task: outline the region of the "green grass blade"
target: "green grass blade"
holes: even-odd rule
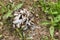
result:
[[[15,6],[13,10],[16,10],[22,7],[23,4],[19,4]]]

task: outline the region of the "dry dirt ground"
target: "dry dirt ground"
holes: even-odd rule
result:
[[[49,34],[49,29],[48,29],[49,28],[43,25],[40,25],[40,22],[46,20],[46,15],[42,12],[40,7],[37,7],[35,8],[33,7],[34,2],[38,0],[13,0],[15,3],[18,3],[19,1],[23,1],[24,3],[22,8],[25,8],[32,11],[32,12],[35,15],[35,20],[34,21],[35,21],[35,24],[37,25],[36,29],[33,30],[28,30],[23,32],[24,32],[26,35],[28,34],[29,35],[32,37],[31,40],[41,40],[41,39],[43,36],[47,36],[50,37],[50,34]],[[2,38],[0,38],[0,40],[21,40],[19,39],[20,38],[13,33],[14,30],[12,28],[10,28],[4,25],[4,26],[1,25],[0,27],[0,34],[2,34]],[[8,3],[9,0],[4,0],[4,2],[5,4]],[[2,23],[1,23],[2,24]],[[28,39],[27,40],[28,40]]]

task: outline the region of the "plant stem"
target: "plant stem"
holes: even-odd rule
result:
[[[18,28],[16,28],[16,30],[21,38],[19,38],[20,40],[24,38],[23,37]]]

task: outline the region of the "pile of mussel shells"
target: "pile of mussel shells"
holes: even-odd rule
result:
[[[34,30],[36,25],[33,23],[34,19],[34,15],[29,11],[27,9],[23,8],[23,9],[16,10],[13,14],[14,15],[13,22],[13,27],[16,28],[23,28],[23,30],[32,29]]]

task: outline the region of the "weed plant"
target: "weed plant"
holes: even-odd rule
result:
[[[51,40],[54,40],[54,29],[58,29],[59,31],[60,27],[60,1],[56,2],[50,2],[50,0],[48,0],[48,2],[43,0],[39,0],[39,2],[41,6],[43,13],[44,11],[46,15],[50,15],[48,17],[49,21],[44,22],[43,25],[50,25],[49,28],[50,26],[49,31],[50,29]]]

